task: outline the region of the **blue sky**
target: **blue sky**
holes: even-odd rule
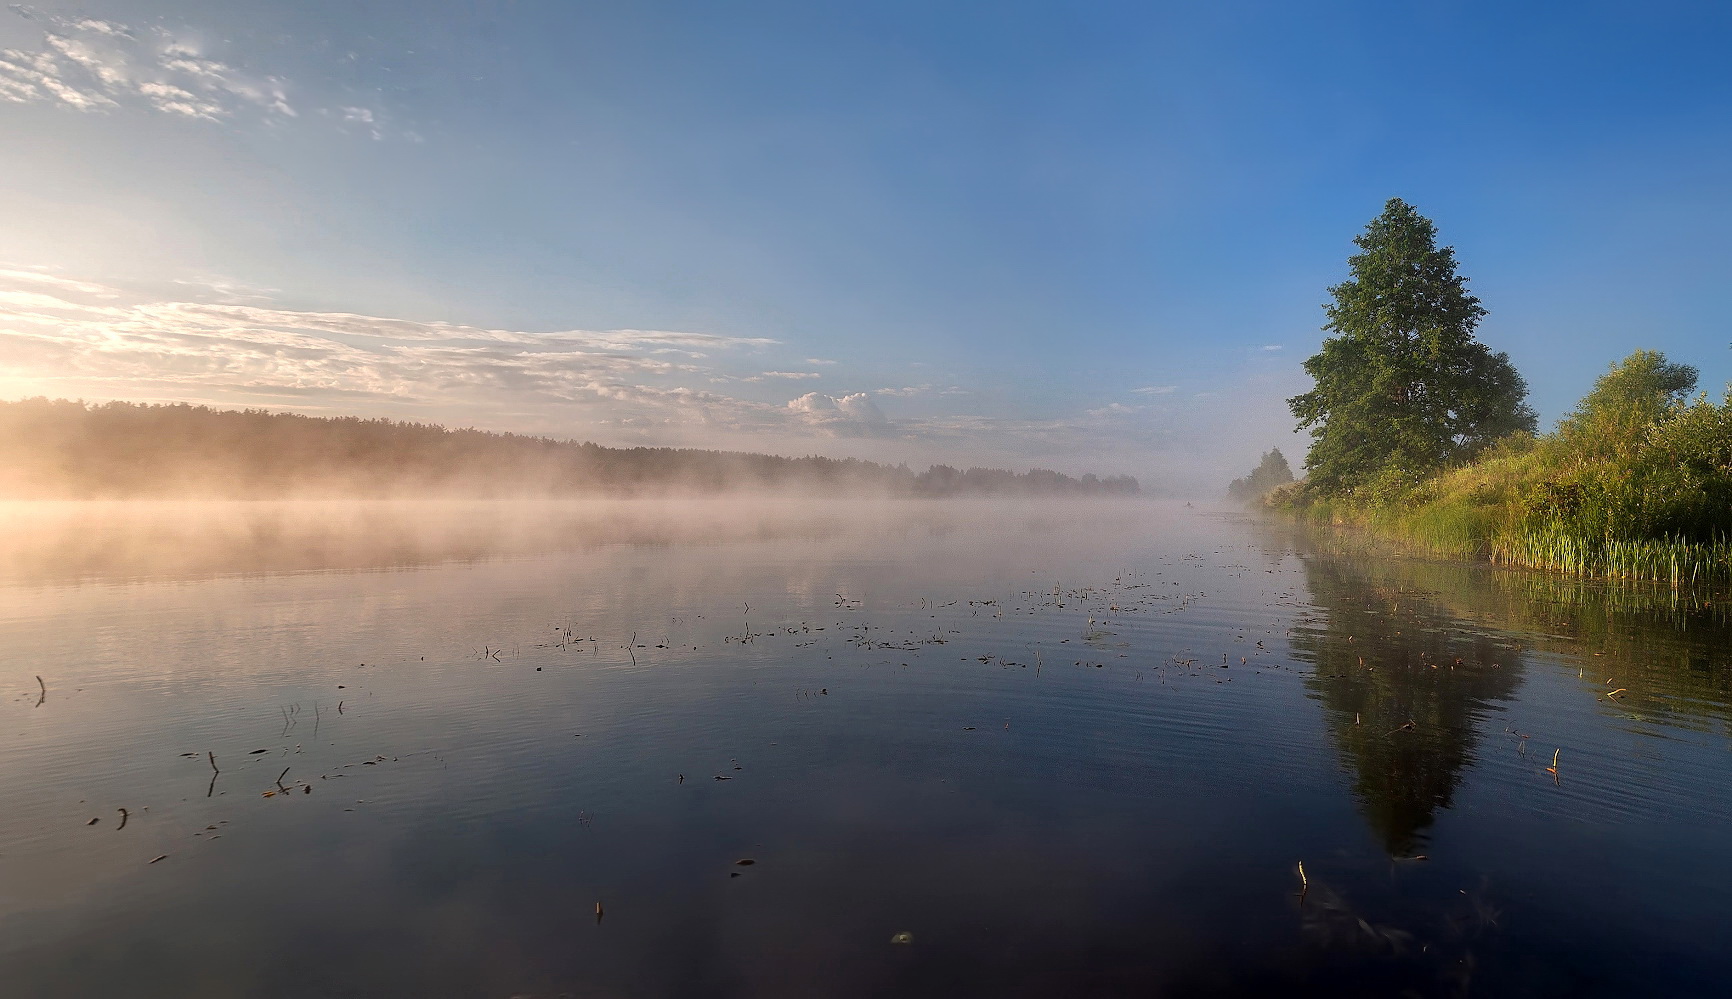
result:
[[[1732,378],[1732,4],[1268,3],[1248,4],[263,3],[226,1],[12,8],[0,20],[0,396],[166,399],[421,419],[592,439],[1119,472],[1191,489],[1212,490],[1272,444],[1302,452],[1282,400],[1307,386],[1299,364],[1319,343],[1325,287],[1343,278],[1351,237],[1395,195],[1434,219],[1490,311],[1481,338],[1512,355],[1549,423],[1610,363],[1639,346],[1697,365],[1715,394]]]

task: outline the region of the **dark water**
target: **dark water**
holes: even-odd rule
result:
[[[555,506],[8,507],[0,556],[0,980],[7,995],[319,996],[1724,995],[1732,990],[1732,630],[1726,605],[1699,595],[1575,585],[1550,577],[1404,559],[1229,515],[1162,505],[668,503]]]

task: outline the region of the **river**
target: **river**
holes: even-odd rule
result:
[[[0,980],[17,996],[857,996],[1258,995],[1719,996],[1732,990],[1732,608],[1720,597],[1409,558],[1362,541],[1170,502],[807,502],[743,499],[469,504],[13,504],[0,508]]]

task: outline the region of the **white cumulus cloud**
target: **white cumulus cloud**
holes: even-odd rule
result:
[[[786,403],[788,409],[804,414],[815,422],[822,424],[847,422],[870,426],[885,426],[890,422],[868,393],[863,392],[837,396],[812,391]]]

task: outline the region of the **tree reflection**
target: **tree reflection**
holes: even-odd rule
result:
[[[1312,600],[1324,612],[1321,618],[1296,626],[1291,639],[1297,657],[1316,666],[1307,686],[1324,707],[1325,718],[1344,762],[1354,775],[1355,791],[1367,820],[1391,856],[1410,856],[1422,847],[1437,810],[1449,806],[1475,751],[1477,722],[1519,686],[1522,667],[1519,648],[1509,641],[1464,625],[1428,592],[1406,586],[1390,569],[1375,562],[1312,551],[1305,556],[1305,571]]]

